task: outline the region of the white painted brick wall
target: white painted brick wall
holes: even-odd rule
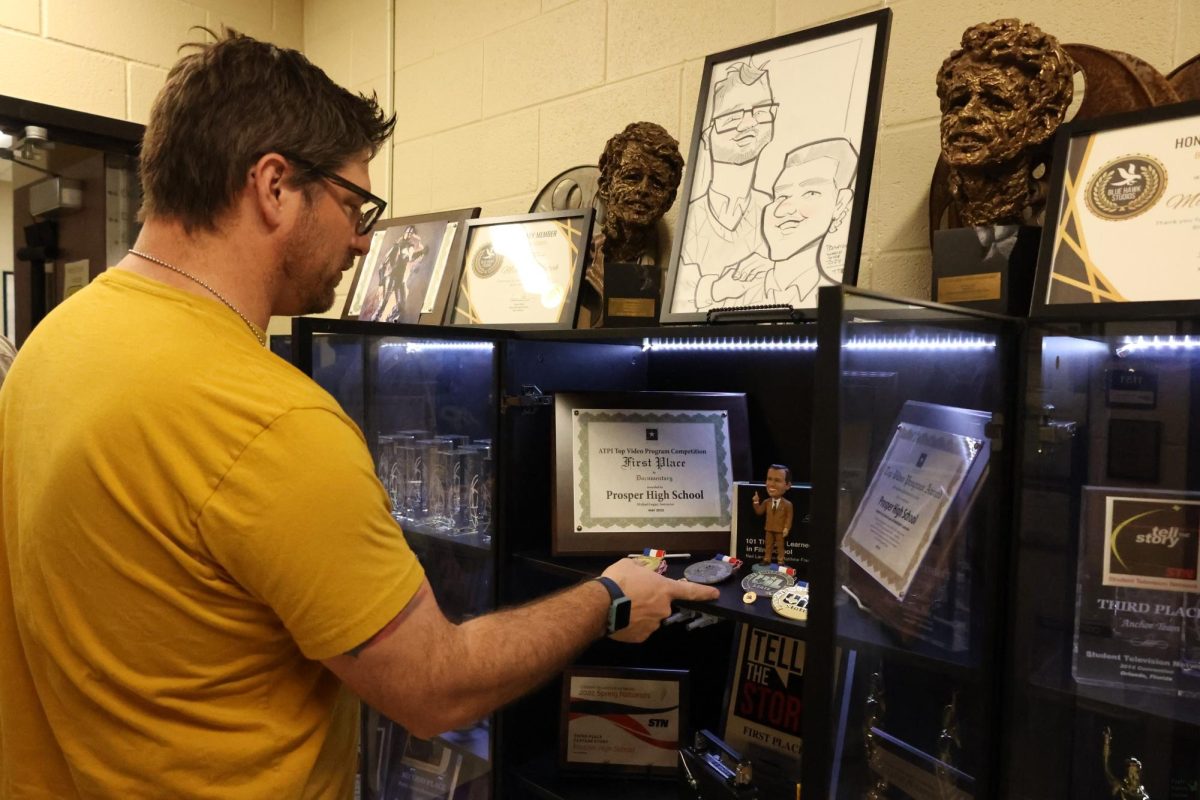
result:
[[[204,33],[190,28],[199,25],[216,30],[225,23],[243,32],[288,47],[303,48],[303,0],[0,0],[0,94],[142,123],[146,121],[154,97],[165,78],[167,68],[177,60],[179,45],[203,39]],[[383,24],[376,46],[385,50],[391,38]],[[388,0],[377,0],[386,11]]]
[[[466,205],[481,205],[486,213],[509,213],[527,208],[538,188],[562,169],[596,160],[605,141],[632,120],[657,121],[678,137],[687,156],[705,55],[862,12],[890,6],[894,16],[859,284],[911,296],[929,296],[927,201],[930,174],[939,149],[934,72],[970,24],[1010,16],[1033,22],[1067,42],[1085,42],[1132,52],[1165,71],[1200,51],[1200,3],[1195,0],[1143,0],[1133,26],[1125,0],[975,0],[480,0],[390,0],[395,3],[394,76],[401,117],[393,150],[390,196],[394,213],[418,213]],[[345,72],[345,42],[335,30],[349,12],[345,0],[305,0],[305,43],[312,58],[338,75]]]

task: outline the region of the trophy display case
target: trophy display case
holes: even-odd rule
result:
[[[294,325],[291,346],[293,362],[333,395],[362,430],[399,525],[422,565],[441,608],[451,621],[464,621],[496,608],[496,530],[495,445],[499,416],[496,396],[499,356],[496,342],[473,340],[429,328],[299,318]],[[361,742],[360,796],[366,800],[402,800],[439,797],[479,800],[494,796],[495,718],[425,740],[410,736],[401,726],[364,707]]]
[[[1063,800],[1094,797],[1176,799],[1200,797],[1200,442],[1196,410],[1200,399],[1200,332],[1194,316],[1142,318],[1109,303],[1091,320],[1031,323],[1025,346],[1021,452],[1016,493],[1018,512],[1011,596],[1004,783],[1005,797]]]
[[[363,797],[678,798],[681,787],[665,765],[653,766],[653,749],[691,753],[693,764],[719,750],[751,762],[758,797],[793,797],[803,781],[805,796],[850,797],[884,784],[888,776],[925,772],[935,795],[896,777],[880,797],[934,796],[952,785],[962,796],[988,796],[999,750],[994,666],[1008,531],[1017,322],[968,310],[903,301],[845,287],[822,290],[818,321],[551,332],[403,326],[368,322],[299,318],[292,335],[295,362],[335,395],[364,430],[399,520],[448,615],[463,620],[499,605],[523,603],[598,575],[612,561],[644,550],[665,550],[666,577],[722,573],[712,565],[722,553],[745,553],[758,540],[755,563],[736,563],[713,603],[678,603],[679,614],[643,645],[597,640],[575,660],[563,680],[544,685],[470,731],[411,741],[400,728],[367,714]],[[655,686],[679,698],[680,710],[649,720],[638,745],[578,724],[594,710],[581,692]],[[784,466],[795,510],[784,564],[758,564],[766,518],[748,509]],[[861,523],[862,514],[892,503],[886,517],[915,532],[918,547],[902,557],[889,555],[902,585],[871,565],[870,535],[893,542],[888,530]],[[925,525],[909,522],[889,491],[916,491],[900,477],[906,459],[927,457],[908,477],[934,477],[907,510]],[[810,582],[811,615],[766,596],[772,580]],[[479,497],[440,487],[438,468],[448,475],[480,473]],[[628,501],[627,513],[601,503],[615,497]],[[640,720],[628,707],[605,715]]]
[[[505,331],[407,326],[346,320],[298,318],[292,336],[293,361],[338,399],[363,429],[398,518],[447,614],[462,620],[496,606],[525,602],[594,577],[615,560],[648,548],[689,555],[664,560],[666,576],[679,579],[688,565],[731,550],[732,483],[762,480],[771,464],[790,464],[794,485],[809,485],[816,323],[580,331]],[[674,798],[674,753],[702,729],[721,735],[730,703],[730,671],[739,642],[793,642],[788,652],[802,674],[804,623],[775,614],[767,597],[744,602],[743,567],[718,586],[722,596],[714,603],[680,605],[678,619],[640,646],[600,640],[581,654],[570,672],[591,687],[627,680],[678,688],[685,726],[669,744],[671,770],[640,766],[644,751],[607,759],[588,752],[588,746],[564,747],[570,704],[560,680],[534,691],[471,732],[451,732],[428,742],[410,743],[404,731],[368,712],[364,735],[364,798],[448,797]],[[592,505],[588,525],[577,525],[559,497],[574,470],[589,469],[589,481],[620,480],[602,462],[611,447],[600,447],[610,422],[620,436],[632,432],[643,439],[629,471],[660,482],[638,502],[644,514],[667,514],[665,521],[617,519],[620,536],[606,530],[605,508]],[[479,499],[438,489],[436,465],[470,474],[476,457],[456,455],[488,444]],[[556,436],[579,435],[588,414],[593,454],[576,459]],[[715,494],[726,498],[713,513],[695,510],[697,496],[711,498],[702,471],[715,469]],[[704,450],[694,437],[713,437],[722,458],[691,460]],[[793,535],[809,537],[812,520],[804,513]],[[428,441],[457,435],[469,442],[434,446]],[[475,791],[464,788],[469,766],[476,772]],[[441,794],[415,792],[418,777]],[[446,777],[458,766],[457,790],[450,792]],[[669,450],[691,451],[680,459]],[[682,672],[687,680],[663,679]],[[680,469],[682,483],[669,480]]]
[[[710,491],[691,468],[715,469],[736,484],[762,480],[773,463],[789,464],[794,484],[809,484],[816,324],[810,322],[773,325],[690,326],[561,332],[521,332],[506,341],[502,373],[504,411],[501,436],[508,479],[501,483],[503,518],[500,536],[502,599],[507,603],[524,602],[598,574],[615,559],[654,548],[689,555],[664,560],[666,577],[681,578],[694,563],[710,564],[717,553],[732,554],[733,486],[717,483],[725,521],[695,519],[686,507]],[[740,718],[731,713],[739,650],[743,640],[762,644],[792,642],[790,649],[771,648],[775,660],[803,659],[804,623],[775,614],[768,597],[745,603],[742,581],[753,572],[744,563],[717,584],[721,598],[709,604],[678,603],[679,617],[640,646],[601,639],[581,654],[572,670],[598,669],[621,677],[631,670],[648,682],[659,672],[687,674],[680,687],[686,708],[686,726],[675,732],[677,741],[662,742],[653,721],[624,709],[603,714],[605,726],[593,739],[572,736],[575,688],[555,681],[519,700],[501,714],[506,797],[594,800],[614,798],[666,800],[678,798],[676,754],[702,730],[722,739]],[[581,506],[581,476],[586,476],[594,499],[598,480],[608,481],[618,492],[625,463],[659,490],[629,490],[632,520],[613,519],[617,534],[608,531],[600,505]],[[707,420],[724,418],[716,440],[718,453],[728,442],[728,461],[691,460],[708,446],[680,445],[680,436],[713,438]],[[671,770],[632,766],[630,761],[650,761],[654,747],[666,750]],[[620,730],[625,716],[646,725],[641,741]],[[633,461],[607,464],[606,452],[627,447]],[[812,521],[798,518],[794,536],[808,536]],[[642,438],[642,447],[621,443],[623,434]],[[670,450],[688,453],[686,473]],[[687,476],[681,484],[667,481],[674,469]],[[661,521],[649,518],[661,512],[678,519]]]
[[[1013,319],[952,307],[895,299],[847,287],[820,289],[814,465],[815,526],[820,533],[812,549],[805,697],[804,795],[834,798],[995,798],[1000,743],[998,724],[1005,565],[1011,528],[1010,483],[1020,323]]]

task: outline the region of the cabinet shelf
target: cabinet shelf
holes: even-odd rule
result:
[[[805,639],[806,623],[787,619],[774,613],[767,598],[759,598],[751,605],[741,601],[744,594],[740,581],[750,570],[745,565],[735,576],[716,586],[722,594],[713,602],[678,601],[677,606],[683,609],[698,611],[721,618],[754,625],[759,628],[801,639]],[[582,580],[599,575],[616,557],[585,556],[553,557],[543,550],[518,553],[513,556],[514,560],[526,567],[545,573],[572,580]],[[670,563],[664,576],[674,579],[682,578],[685,565],[701,558],[706,554],[698,554],[696,558],[683,563]]]
[[[673,800],[678,797],[678,787],[673,779],[624,774],[616,775],[564,775],[559,773],[556,763],[548,756],[522,764],[511,769],[508,776],[514,796],[534,798],[541,800],[611,800],[618,797],[622,800]]]

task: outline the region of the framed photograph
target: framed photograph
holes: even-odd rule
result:
[[[1108,117],[1074,122],[1060,127],[1056,140],[1031,316],[1062,319],[1084,315],[1096,319],[1189,315],[1200,311],[1200,251],[1195,244],[1200,225],[1200,136],[1195,135],[1200,119],[1200,102],[1190,102]]]
[[[461,260],[467,221],[478,217],[479,207],[383,220],[375,228],[368,253],[359,259],[343,312],[342,318],[414,324],[441,324],[444,320],[454,279]]]
[[[563,674],[559,765],[563,770],[583,771],[628,772],[674,776],[677,770],[678,751],[687,728],[688,674],[685,670],[642,669],[595,667],[568,667]]]
[[[666,286],[661,322],[703,322],[710,310],[755,305],[778,305],[810,310],[802,316],[815,316],[818,285],[856,282],[877,128],[891,11],[885,9],[708,56],[705,63]]]
[[[467,224],[466,255],[459,274],[449,324],[510,329],[570,328],[574,325],[581,279],[591,234],[593,210],[586,209],[548,212],[474,220]]]
[[[615,392],[582,394],[562,393],[555,394],[554,461],[553,555],[594,555],[625,554],[651,547],[677,552],[724,551],[729,542],[734,513],[734,481],[748,477],[750,466],[746,395],[739,393]]]

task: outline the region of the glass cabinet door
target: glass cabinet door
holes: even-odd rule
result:
[[[1018,494],[1017,556],[1012,591],[1012,625],[1005,781],[1006,797],[1036,799],[1147,798],[1170,800],[1200,797],[1200,426],[1200,341],[1192,321],[1137,321],[1032,326],[1026,347],[1024,404]]]
[[[1010,527],[1009,486],[1017,328],[1014,320],[887,298],[844,287],[821,289],[814,459],[818,545],[814,542],[805,709],[804,795],[835,798],[978,798],[995,796],[999,670],[994,667],[1001,636],[999,597]]]
[[[494,540],[496,516],[495,444],[498,425],[498,357],[495,342],[466,338],[437,329],[330,320],[298,319],[292,345],[296,362],[335,397],[362,429],[400,529],[422,565],[443,613],[453,622],[462,622],[496,608]],[[490,719],[461,730],[447,731],[428,740],[413,737],[400,726],[364,706],[362,738],[362,797],[371,800],[415,800],[419,798],[486,798],[492,796],[493,726]]]

